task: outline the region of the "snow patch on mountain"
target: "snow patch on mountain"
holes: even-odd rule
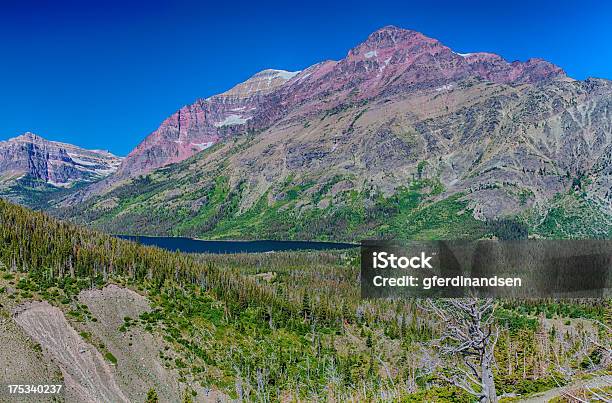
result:
[[[296,71],[292,72],[283,70],[274,70],[277,74],[280,77],[286,80],[288,80],[292,78],[301,72],[302,71]]]
[[[214,124],[215,127],[219,127],[235,125],[242,124],[246,123],[250,118],[244,118],[239,115],[233,114],[229,115],[225,119],[220,122]]]

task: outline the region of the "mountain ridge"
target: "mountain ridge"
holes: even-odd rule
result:
[[[245,81],[220,94],[214,95],[205,99],[199,99],[194,103],[183,107],[169,117],[153,132],[144,139],[126,158],[118,170],[116,175],[119,180],[145,173],[168,164],[181,161],[209,147],[217,142],[223,137],[233,132],[232,128],[237,125],[241,125],[247,122],[259,104],[262,97],[293,77],[294,73],[281,70],[268,69],[257,73]]]
[[[240,136],[222,142],[186,160],[130,180],[79,205],[58,210],[55,214],[111,232],[119,231],[147,235],[180,235],[207,238],[314,239],[347,241],[368,238],[451,239],[484,237],[488,225],[498,219],[512,219],[528,228],[535,237],[612,237],[611,204],[612,168],[610,164],[612,86],[608,81],[554,82],[538,87],[529,85],[516,88],[469,81],[444,90],[430,89],[419,94],[354,104],[303,117],[290,116],[261,133]]]
[[[324,95],[329,91],[341,90],[340,86],[363,87],[359,96],[362,100],[372,96],[383,86],[388,89],[389,83],[402,78],[404,86],[418,86],[424,82],[456,80],[472,74],[482,75],[485,79],[507,83],[531,83],[554,78],[565,77],[565,73],[559,68],[540,59],[509,63],[499,56],[493,57],[485,53],[475,53],[470,57],[462,57],[437,41],[418,32],[388,26],[371,33],[366,40],[349,51],[346,58],[339,61],[325,61],[298,72],[269,69],[257,73],[244,82],[223,93],[199,100],[181,108],[162,123],[159,128],[146,137],[124,160],[116,175],[118,180],[149,172],[164,165],[181,161],[244,128],[255,131],[263,129],[280,115],[300,104]],[[262,83],[263,77],[275,74],[273,84],[246,97],[235,97],[237,93]],[[447,64],[438,69],[431,67],[433,56],[438,56],[437,64],[442,56]],[[378,69],[382,73],[373,76],[368,72],[372,69]],[[382,51],[380,56],[372,54],[377,50]],[[394,55],[381,61],[379,57]]]
[[[37,193],[35,189],[51,193],[55,190],[67,189],[76,185],[94,182],[113,174],[120,164],[121,158],[103,150],[88,150],[71,144],[48,140],[31,132],[27,132],[21,135],[0,142],[0,194],[12,200],[18,201],[31,206],[31,194]]]

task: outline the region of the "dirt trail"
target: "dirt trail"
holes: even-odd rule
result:
[[[585,381],[579,381],[573,382],[568,385],[561,387],[552,389],[542,393],[542,394],[528,398],[519,400],[520,402],[531,403],[545,403],[556,397],[563,396],[565,392],[569,391],[575,388],[582,387],[587,387],[596,390],[597,388],[608,387],[612,386],[612,375],[604,375],[602,376],[598,376]]]
[[[66,389],[66,400],[84,402],[129,402],[127,398],[118,386],[110,366],[97,350],[92,346],[84,341],[70,325],[60,310],[45,302],[31,302],[21,306],[16,310],[15,321],[31,338],[42,346],[43,350],[49,354],[58,365],[62,372]]]

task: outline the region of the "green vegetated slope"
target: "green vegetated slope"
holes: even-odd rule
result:
[[[90,184],[92,182],[79,182],[67,187],[57,187],[49,184],[41,180],[31,178],[26,176],[21,178],[3,183],[0,183],[0,197],[10,200],[33,209],[42,210],[50,209],[56,201]]]
[[[467,202],[458,195],[437,201],[430,199],[430,183],[418,181],[391,197],[351,189],[321,207],[321,194],[308,192],[312,183],[288,184],[285,190],[285,198],[278,200],[270,200],[269,193],[265,193],[250,207],[244,211],[237,210],[242,196],[240,191],[230,191],[225,177],[218,177],[212,186],[206,190],[207,203],[197,210],[175,209],[173,205],[153,207],[156,195],[145,191],[133,199],[121,199],[121,204],[111,210],[91,215],[93,227],[112,232],[127,232],[154,235],[164,234],[203,237],[214,239],[294,239],[355,240],[366,237],[385,237],[402,236],[420,239],[474,238],[482,235],[485,224],[473,218]],[[313,208],[301,209],[296,206],[312,202]]]
[[[222,168],[213,170],[209,176],[200,173],[214,163],[203,163],[210,154],[205,152],[185,162],[160,169],[151,174],[133,179],[115,188],[103,196],[95,197],[75,207],[53,211],[59,215],[107,232],[152,235],[176,235],[222,239],[293,239],[356,240],[367,237],[401,237],[421,239],[436,239],[478,238],[486,232],[486,223],[475,219],[462,192],[443,197],[444,188],[437,179],[414,179],[405,186],[401,186],[391,195],[386,195],[376,186],[359,184],[358,179],[349,174],[315,177],[289,175],[277,185],[271,187],[253,200],[247,200],[253,195],[245,184],[230,178],[223,170],[226,164],[216,162]],[[236,152],[234,147],[226,146],[224,151],[230,155]]]
[[[198,174],[199,160],[206,159],[205,154],[183,163],[171,166],[132,180],[114,189],[102,197],[96,197],[76,207],[55,211],[59,215],[110,233],[187,236],[214,239],[286,239],[355,240],[370,238],[435,239],[475,239],[490,236],[491,223],[474,217],[467,191],[449,194],[437,178],[415,178],[404,186],[400,186],[390,195],[386,195],[375,185],[362,185],[353,175],[336,175],[321,182],[321,178],[287,176],[280,186],[272,187],[245,206],[245,200],[251,195],[243,183],[233,183],[222,171],[215,175],[203,177]],[[612,217],[582,191],[574,189],[558,194],[544,207],[525,207],[524,212],[501,218],[513,220],[528,229],[529,234],[547,238],[612,238]]]
[[[557,239],[586,239],[591,238],[612,239],[612,216],[604,211],[595,203],[580,192],[571,191],[565,194],[558,194],[552,201],[549,208],[542,213],[530,212],[525,221],[530,225],[533,233],[544,238]]]
[[[97,319],[75,299],[80,291],[113,283],[136,290],[150,301],[152,310],[137,317],[126,317],[116,330],[119,335],[135,327],[162,337],[166,346],[158,354],[166,366],[179,372],[184,389],[191,395],[195,385],[220,391],[231,398],[268,401],[291,400],[334,400],[473,401],[463,390],[448,385],[445,374],[456,365],[454,358],[440,353],[433,344],[445,325],[414,301],[360,300],[358,277],[358,256],[356,252],[303,252],[239,255],[189,255],[173,253],[120,240],[0,201],[0,263],[2,309],[34,299],[43,299],[60,308],[75,320],[85,322]],[[611,343],[604,324],[610,325],[611,301],[560,301],[500,302],[496,313],[500,334],[496,354],[495,381],[499,392],[526,394],[551,388],[569,381],[579,374],[603,369],[602,352],[594,340],[603,345]],[[113,365],[123,365],[107,345],[101,352]],[[555,371],[560,365],[566,373]]]

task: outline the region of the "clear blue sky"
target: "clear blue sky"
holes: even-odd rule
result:
[[[574,78],[583,79],[590,76],[612,78],[612,4],[607,1],[425,1],[305,1],[262,2],[216,1],[108,1],[81,0],[68,2],[61,0],[34,2],[4,0],[0,11],[0,140],[12,137],[26,131],[32,131],[50,139],[68,142],[90,148],[103,148],[124,156],[165,118],[181,106],[222,91],[265,68],[298,70],[322,60],[343,58],[351,47],[364,40],[370,32],[389,24],[420,31],[439,40],[459,52],[491,51],[511,60],[542,57],[562,67]]]

